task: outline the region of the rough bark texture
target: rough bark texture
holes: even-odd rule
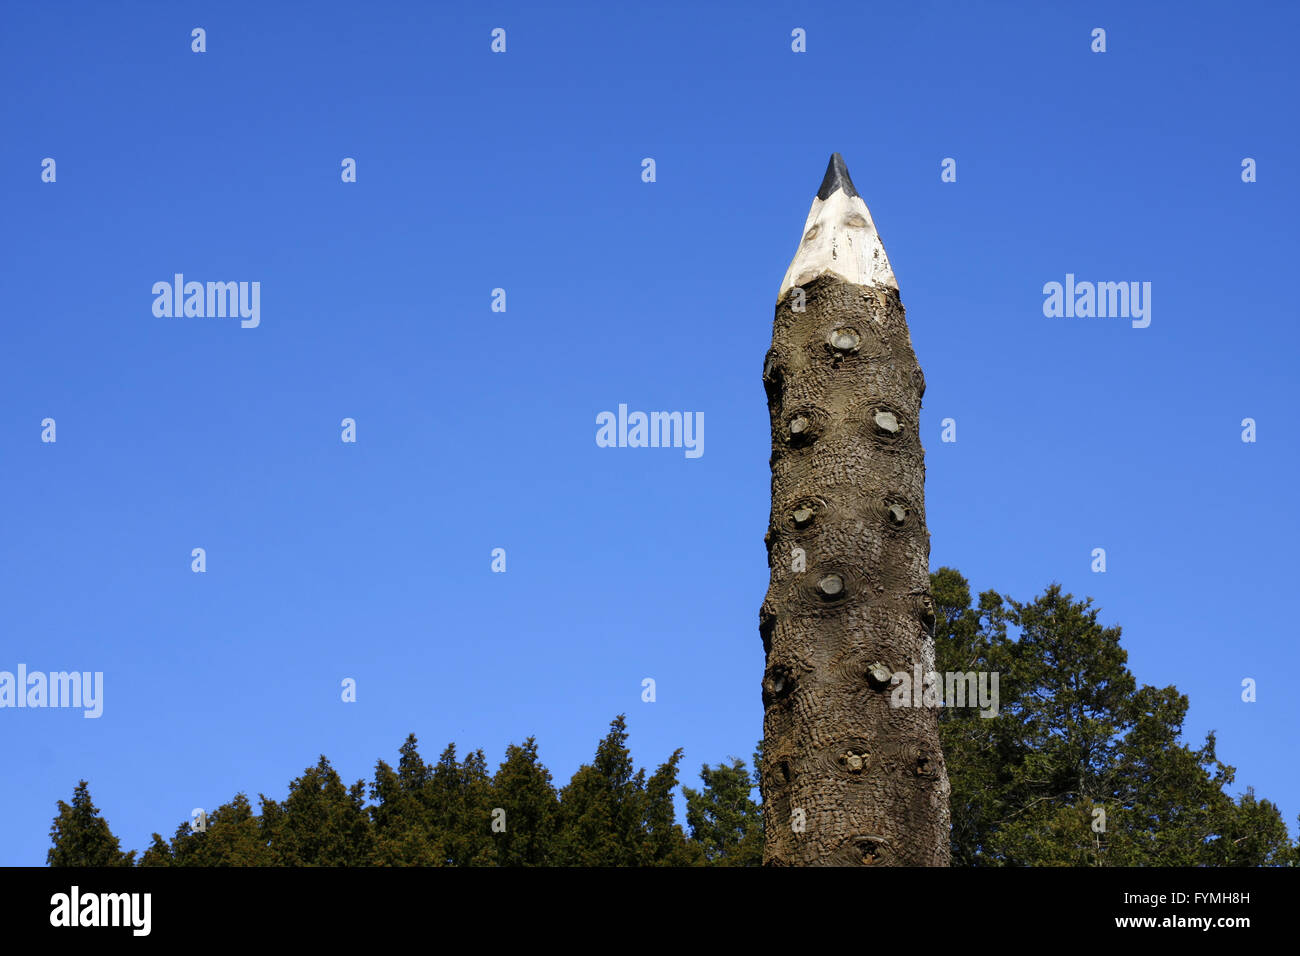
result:
[[[772,426],[772,508],[767,540],[772,579],[759,618],[767,665],[763,681],[765,716],[761,785],[766,836],[765,865],[949,865],[949,784],[939,743],[937,713],[932,707],[891,707],[890,674],[933,670],[933,604],[929,591],[929,538],[924,519],[924,460],[917,426],[924,384],[897,292],[823,276],[803,285],[805,310],[796,312],[797,287],[778,303],[764,374]]]

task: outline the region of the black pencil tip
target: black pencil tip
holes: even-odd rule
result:
[[[843,189],[847,197],[858,196],[842,157],[840,153],[834,152],[831,157],[823,180],[817,195],[817,199],[825,200],[838,189]]]

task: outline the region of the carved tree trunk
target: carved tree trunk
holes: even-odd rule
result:
[[[933,672],[933,605],[929,592],[929,537],[924,520],[924,464],[918,426],[924,379],[913,350],[897,285],[866,205],[857,194],[838,153],[834,155],[805,226],[805,234],[781,288],[764,375],[772,426],[772,507],[767,542],[772,578],[759,618],[767,665],[763,681],[764,749],[761,782],[766,835],[764,862],[769,865],[949,865],[949,783],[939,743],[937,712],[930,706],[891,706],[895,673]]]

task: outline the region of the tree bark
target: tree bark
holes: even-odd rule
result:
[[[763,369],[772,427],[772,506],[767,541],[771,579],[759,620],[767,663],[763,681],[764,741],[761,780],[767,865],[949,865],[949,782],[939,742],[937,712],[928,706],[891,706],[896,672],[930,674],[934,668],[934,607],[929,591],[929,539],[924,516],[924,461],[918,426],[924,379],[912,347],[903,306],[868,213],[866,233],[854,217],[840,232],[826,269],[784,293],[776,308],[772,346]],[[840,272],[869,279],[872,273],[843,267],[846,249],[877,277],[870,285],[847,281]],[[820,192],[796,264],[817,230]],[[868,242],[880,248],[874,265],[865,259]],[[844,170],[845,193],[856,196]]]

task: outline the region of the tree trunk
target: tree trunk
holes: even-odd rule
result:
[[[804,236],[781,288],[764,375],[772,427],[772,508],[767,539],[771,580],[759,618],[767,665],[763,681],[764,743],[761,780],[767,865],[949,865],[949,785],[933,706],[915,706],[909,689],[902,707],[898,674],[932,673],[934,612],[929,590],[929,538],[924,519],[924,464],[918,426],[924,379],[912,347],[898,288],[869,213],[835,153],[806,223]]]

